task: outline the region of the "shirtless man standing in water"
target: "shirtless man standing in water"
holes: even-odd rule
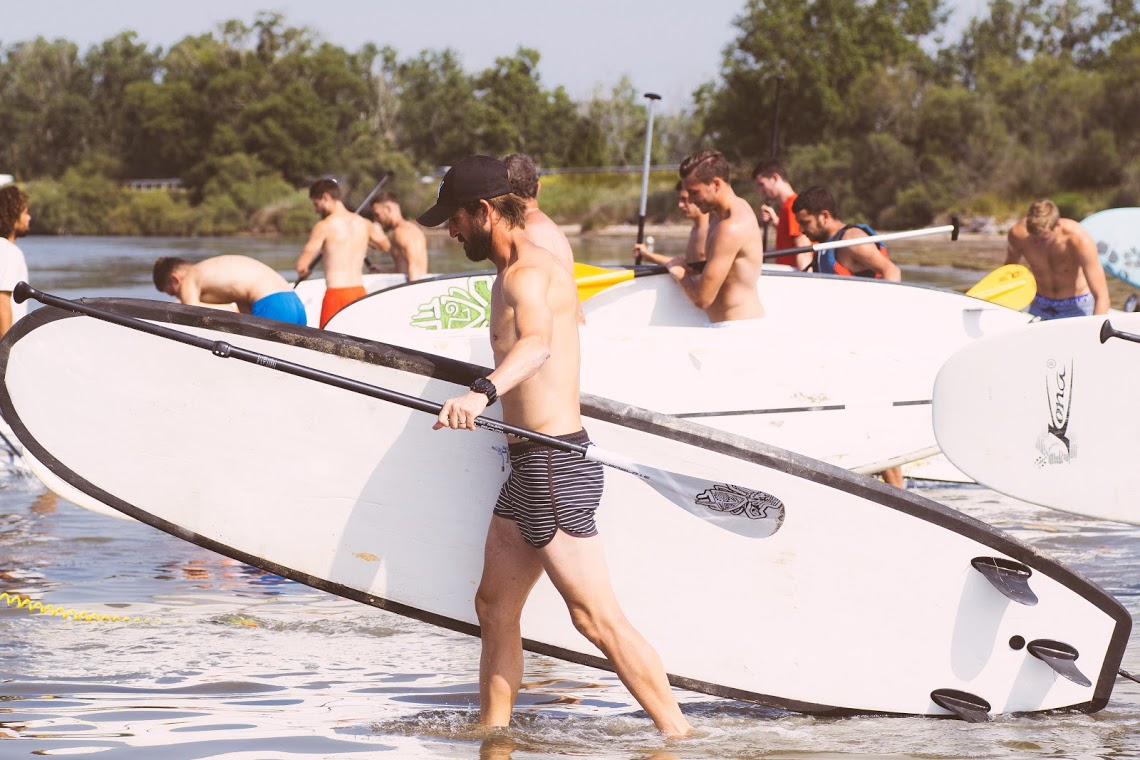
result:
[[[424,277],[427,272],[427,253],[426,238],[420,227],[410,220],[404,219],[397,195],[391,192],[384,191],[377,194],[371,202],[373,216],[390,242],[386,248],[383,242],[378,245],[381,250],[390,253],[394,261],[396,271],[405,275],[410,282]]]
[[[1111,303],[1106,280],[1095,243],[1087,232],[1074,220],[1060,217],[1059,208],[1048,199],[1035,201],[1029,208],[1027,216],[1014,225],[1007,237],[1008,250],[1005,264],[1017,264],[1024,256],[1037,282],[1037,294],[1029,308],[1030,313],[1042,319],[1051,319],[1107,313]]]
[[[323,267],[325,272],[326,286],[319,325],[322,329],[335,313],[345,306],[366,295],[363,283],[363,269],[369,241],[382,249],[388,242],[382,231],[368,220],[346,208],[341,199],[341,190],[336,181],[331,179],[319,179],[310,188],[310,198],[321,219],[314,227],[295,265],[299,280],[308,277],[315,258],[323,251]]]
[[[669,269],[692,303],[705,311],[713,326],[739,325],[765,316],[757,291],[757,285],[763,260],[763,242],[757,217],[748,203],[736,195],[730,183],[730,167],[723,155],[716,150],[702,150],[687,157],[680,166],[682,185],[692,203],[701,211],[710,214],[709,230],[706,242],[706,263],[699,277],[687,266],[684,257],[679,257],[669,264]]]
[[[680,737],[692,730],[678,707],[659,656],[626,618],[614,594],[593,516],[604,488],[601,464],[534,442],[509,439],[511,472],[499,495],[486,537],[483,574],[474,600],[482,638],[480,665],[480,720],[486,726],[508,726],[524,671],[520,621],[523,607],[534,585],[544,571],[568,606],[575,627],[609,659],[618,675],[661,732]],[[476,430],[475,419],[501,395],[504,422],[586,445],[579,404],[580,354],[577,318],[578,292],[571,274],[558,260],[527,238],[525,202],[513,192],[504,163],[488,156],[469,156],[451,167],[441,183],[436,204],[416,220],[429,228],[446,222],[471,261],[491,260],[498,272],[492,288],[490,337],[495,359],[495,371],[473,383],[470,391],[444,402],[434,428]]]

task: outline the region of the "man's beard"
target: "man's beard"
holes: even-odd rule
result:
[[[30,229],[26,227],[24,228],[14,230],[16,238],[21,238],[28,235]]]
[[[466,257],[473,262],[478,262],[486,260],[490,255],[492,251],[492,237],[490,232],[480,229],[475,231],[470,235],[465,237],[463,245]]]

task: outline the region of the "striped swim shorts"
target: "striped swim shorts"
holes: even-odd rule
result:
[[[533,547],[542,548],[550,542],[559,528],[573,536],[585,537],[596,535],[595,512],[600,503],[604,481],[603,465],[586,459],[579,454],[557,450],[531,440],[509,445],[511,472],[502,487],[493,514],[515,521],[524,539]],[[555,437],[568,442],[589,445],[587,431],[583,431]]]

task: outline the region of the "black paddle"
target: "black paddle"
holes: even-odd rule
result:
[[[1102,344],[1106,342],[1109,338],[1115,337],[1132,342],[1140,343],[1140,335],[1122,331],[1115,329],[1111,324],[1110,320],[1105,320],[1100,329],[1099,337]]]
[[[651,163],[652,137],[654,114],[654,106],[656,101],[661,99],[661,96],[655,93],[645,93],[644,97],[649,99],[644,160],[638,221],[637,244],[641,244],[645,242],[644,230],[647,208],[648,181]],[[641,264],[642,257],[639,252],[635,257],[635,264]]]
[[[357,208],[355,213],[359,215],[375,195],[381,190],[393,173],[387,170],[379,182],[365,198]],[[298,278],[293,285],[294,289],[309,277],[323,257],[323,251],[318,253],[310,263],[308,273]],[[375,269],[366,254],[365,260],[370,269]]]
[[[526,439],[557,449],[578,454],[585,458],[637,476],[675,504],[702,519],[728,531],[750,538],[769,537],[778,530],[784,520],[784,506],[780,499],[769,493],[741,486],[676,473],[642,464],[592,445],[581,445],[484,417],[474,420],[477,427]],[[206,350],[219,357],[236,359],[438,416],[442,406],[433,402],[239,347],[223,341],[217,341],[38,291],[21,281],[12,292],[17,304],[32,298],[44,304]]]

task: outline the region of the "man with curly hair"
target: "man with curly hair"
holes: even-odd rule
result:
[[[12,324],[27,313],[26,303],[16,303],[12,297],[12,293],[17,283],[28,280],[28,272],[23,252],[15,244],[16,238],[26,235],[30,227],[29,197],[14,184],[0,188],[0,337],[4,336]]]

